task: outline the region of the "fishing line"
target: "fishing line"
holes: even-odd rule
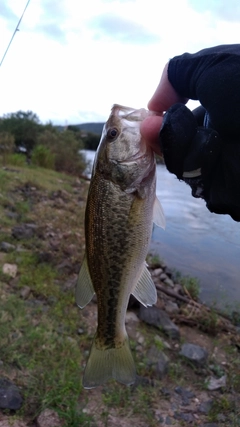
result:
[[[0,63],[0,68],[2,64],[10,47],[10,46],[17,31],[19,31],[19,26],[21,22],[25,12],[30,2],[30,0],[28,0],[26,5],[21,16],[19,20],[12,36],[5,52]]]

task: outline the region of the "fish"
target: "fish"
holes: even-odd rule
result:
[[[159,226],[165,228],[165,219],[162,207],[156,196],[156,163],[154,154],[152,150],[143,139],[140,132],[140,125],[142,120],[152,113],[145,109],[135,109],[114,104],[109,117],[103,128],[101,139],[94,160],[87,200],[85,215],[85,233],[86,249],[79,275],[76,288],[76,303],[82,309],[89,303],[95,294],[97,295],[98,324],[86,366],[84,371],[82,383],[84,388],[89,389],[99,386],[112,379],[126,385],[134,384],[136,377],[136,370],[125,326],[125,319],[130,293],[146,307],[155,304],[157,300],[157,293],[145,260],[148,252],[153,222]]]

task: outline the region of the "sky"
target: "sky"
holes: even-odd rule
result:
[[[187,52],[193,53],[201,49],[220,44],[239,43],[240,0],[142,0],[31,0],[29,4],[9,49],[0,67],[0,116],[20,110],[33,112],[37,114],[41,122],[66,125],[90,122],[107,121],[112,104],[116,103],[135,108],[145,108],[160,79],[162,70],[165,64],[171,57]],[[5,0],[0,2],[0,63],[1,61],[28,0]],[[189,102],[190,109],[195,107],[195,102]]]

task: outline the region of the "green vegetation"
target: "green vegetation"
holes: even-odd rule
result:
[[[52,169],[74,175],[81,175],[86,167],[86,161],[84,157],[79,151],[84,148],[96,150],[100,139],[100,135],[90,132],[82,131],[79,126],[55,127],[50,123],[43,125],[36,114],[30,111],[17,111],[19,112],[7,114],[0,119],[0,151],[1,161],[3,165],[8,164],[22,166],[26,160],[31,164],[49,169]],[[14,154],[19,151],[22,154]]]
[[[206,365],[201,374],[187,364],[179,357],[180,344],[164,336],[161,331],[140,322],[134,322],[127,325],[130,331],[130,343],[136,363],[138,382],[133,386],[127,387],[112,381],[95,390],[83,390],[81,383],[81,378],[96,327],[96,303],[90,303],[83,311],[76,307],[74,291],[78,273],[84,252],[84,214],[88,183],[80,178],[47,168],[49,149],[43,131],[41,143],[32,150],[36,151],[34,164],[14,165],[5,162],[0,169],[0,214],[1,218],[0,241],[13,245],[8,253],[0,250],[0,330],[1,354],[1,376],[10,379],[18,386],[24,399],[22,407],[14,415],[30,425],[35,425],[37,416],[45,409],[52,409],[60,415],[63,427],[93,427],[99,425],[110,425],[155,426],[164,411],[164,417],[168,412],[170,398],[166,388],[173,397],[176,385],[193,389],[198,398],[198,391],[205,391],[204,382],[209,371],[218,377],[227,372],[228,380],[225,392],[234,395],[240,392],[240,366],[238,350],[239,343],[231,344],[229,333],[221,342],[220,327],[216,311],[207,315],[214,319],[206,326],[211,329],[213,324],[217,325],[218,335],[209,342],[220,349],[227,357],[227,365],[222,365],[212,356],[212,368]],[[165,353],[169,359],[168,371],[162,380],[158,379],[154,365],[149,365],[149,352],[152,346]],[[208,418],[216,420],[218,409],[238,426],[238,408],[217,400]],[[2,272],[3,263],[15,264],[17,268],[16,278]],[[159,266],[161,260],[152,258],[154,265]],[[137,333],[143,338],[138,344]],[[66,140],[72,137],[67,131]],[[42,161],[45,167],[37,167]],[[192,319],[189,313],[185,318]],[[183,426],[189,424],[181,421]],[[9,416],[12,423],[12,412]]]

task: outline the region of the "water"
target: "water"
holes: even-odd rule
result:
[[[166,230],[154,226],[150,250],[161,257],[170,268],[174,268],[183,274],[193,276],[199,279],[201,290],[200,299],[208,304],[215,303],[220,306],[240,304],[240,284],[239,275],[240,267],[239,263],[240,247],[240,224],[235,222],[227,215],[217,215],[208,211],[203,200],[192,198],[190,187],[179,180],[167,171],[164,165],[157,165],[157,196],[161,201],[166,217]]]
[[[154,226],[153,231],[150,252],[157,255],[166,262],[169,267],[175,269],[184,275],[188,275],[198,278],[201,290],[200,299],[208,304],[215,303],[219,306],[224,307],[228,305],[234,307],[236,303],[240,305],[240,282],[239,278],[240,266],[239,256],[240,252],[240,224],[235,222],[227,215],[217,215],[208,211],[203,200],[192,198],[190,187],[176,178],[167,171],[164,165],[157,165],[157,195],[161,202],[166,216],[166,230]],[[87,150],[85,154],[89,160],[93,160],[95,153]]]

